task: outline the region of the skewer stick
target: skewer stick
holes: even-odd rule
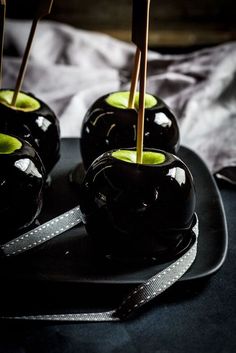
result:
[[[144,127],[145,105],[146,82],[147,68],[147,57],[148,45],[149,23],[150,0],[133,0],[133,11],[132,34],[132,41],[136,44],[139,49],[141,53],[140,72],[140,84],[139,107],[138,113],[137,132],[137,143],[136,147],[137,151],[137,156],[136,163],[142,163],[143,157],[143,147]]]
[[[145,107],[145,99],[146,85],[147,65],[147,45],[146,48],[142,54],[141,56],[140,75],[140,85],[139,106],[138,114],[137,135],[137,158],[136,162],[138,163],[142,163],[143,155],[143,148],[144,128]]]
[[[4,35],[5,18],[6,12],[6,4],[5,0],[0,0],[0,89],[2,86],[2,71],[3,53]]]
[[[17,79],[15,88],[14,93],[11,104],[13,106],[15,106],[17,99],[18,94],[21,88],[24,78],[28,61],[29,56],[34,37],[38,23],[42,17],[46,16],[47,15],[51,12],[51,8],[53,3],[53,0],[41,0],[38,7],[34,18],[32,24],[30,32],[26,46],[21,65]]]
[[[134,66],[132,74],[130,90],[128,106],[129,109],[134,109],[135,95],[137,89],[138,77],[139,79],[140,66],[141,52],[139,48],[137,46],[136,50],[134,64]]]

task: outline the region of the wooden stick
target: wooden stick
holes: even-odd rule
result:
[[[139,105],[138,115],[137,132],[137,147],[136,145],[137,153],[137,157],[136,162],[138,163],[142,163],[143,157],[143,149],[144,129],[145,105],[146,80],[147,68],[147,50],[146,50],[142,53],[141,57],[140,78],[140,84]]]
[[[5,20],[6,8],[6,4],[5,0],[0,0],[0,89],[2,86],[2,69],[3,55],[4,37],[4,32]]]
[[[11,104],[13,106],[15,106],[17,99],[18,94],[21,88],[24,78],[28,61],[29,56],[34,37],[39,20],[50,13],[53,2],[53,0],[41,0],[38,7],[34,18],[32,24],[30,32],[25,50],[23,57],[16,84],[14,93]]]
[[[141,52],[139,48],[137,47],[135,55],[134,66],[132,74],[130,90],[128,106],[129,109],[133,109],[134,108],[135,98],[135,94],[137,89],[138,77],[139,79],[140,66]]]
[[[147,70],[147,58],[148,44],[149,22],[150,0],[146,0],[146,7],[144,12],[145,18],[145,25],[143,33],[141,34],[143,39],[140,46],[141,53],[140,74],[140,84],[139,107],[138,115],[137,132],[137,147],[136,145],[137,153],[137,158],[136,163],[142,163],[143,157],[143,149],[144,127],[145,105],[146,82]]]

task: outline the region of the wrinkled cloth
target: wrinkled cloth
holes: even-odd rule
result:
[[[182,55],[165,55],[152,51],[148,52],[148,67],[147,92],[160,96],[166,102],[176,115],[180,126],[181,143],[197,152],[204,159],[212,174],[228,166],[236,167],[236,43],[232,42]],[[65,24],[47,21],[41,21],[38,26],[27,69],[22,89],[33,93],[39,98],[45,101],[56,113],[60,122],[62,137],[79,137],[84,116],[90,105],[100,96],[113,91],[129,89],[135,49],[133,44],[120,41],[100,33],[77,29]],[[3,88],[14,88],[31,23],[27,21],[7,20],[5,28],[5,43],[3,69]]]

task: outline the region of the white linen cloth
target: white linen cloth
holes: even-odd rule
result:
[[[236,43],[232,42],[182,55],[165,55],[149,50],[148,59],[148,68],[147,91],[163,98],[175,113],[179,121],[182,144],[194,150],[204,159],[212,173],[216,172],[225,167],[231,166],[236,167]],[[131,73],[135,48],[133,44],[120,41],[103,34],[77,29],[65,24],[47,21],[41,21],[37,29],[24,82],[22,89],[31,92],[44,101],[53,109],[59,118],[62,137],[79,137],[83,118],[87,109],[98,97],[112,91],[129,89]],[[3,70],[3,88],[14,88],[22,56],[31,25],[31,21],[7,20],[5,31],[5,52]]]

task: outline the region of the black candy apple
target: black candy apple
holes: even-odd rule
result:
[[[11,106],[11,102],[13,94],[12,90],[1,89],[0,92],[0,131],[8,134],[12,134],[20,137],[29,142],[36,150],[40,156],[44,164],[47,174],[49,173],[58,160],[60,155],[60,132],[58,120],[53,111],[43,102],[29,93],[19,92],[15,107]]]
[[[135,100],[135,109],[128,109],[129,92],[122,91],[105,95],[98,99],[90,108],[85,115],[82,126],[81,139],[81,153],[85,169],[87,169],[94,159],[103,153],[110,150],[120,148],[128,148],[136,146],[136,130],[139,101],[139,93],[136,93]],[[161,149],[176,154],[179,147],[179,128],[175,117],[167,105],[159,98],[149,94],[145,94],[145,106],[144,147]]]
[[[37,153],[32,146],[20,138],[10,135],[0,133],[0,217],[1,231],[0,235],[1,241],[6,240],[20,230],[26,228],[32,224],[41,210],[42,204],[42,193],[45,182],[45,171],[41,160]]]
[[[162,150],[152,150],[144,151],[142,164],[136,164],[136,151],[132,149],[121,149],[106,152],[95,160],[89,168],[80,187],[80,203],[86,229],[92,240],[99,254],[117,260],[134,262],[165,261],[173,258],[183,252],[191,245],[192,239],[191,229],[194,223],[195,197],[195,190],[191,173],[183,161],[174,155]]]

